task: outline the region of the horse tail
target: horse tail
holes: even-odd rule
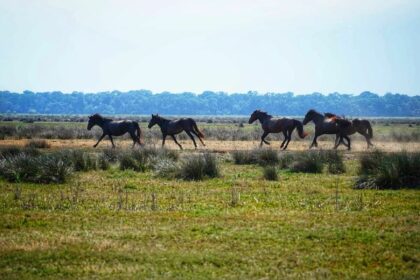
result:
[[[294,120],[294,124],[296,128],[297,126],[297,130],[300,138],[304,138],[309,134],[306,132],[304,132],[302,122],[298,121],[299,120]]]
[[[366,121],[367,125],[368,135],[371,140],[373,137],[373,130],[369,121]]]
[[[204,138],[204,134],[198,129],[196,122],[192,119],[191,118],[192,122],[192,126],[194,130],[200,138]]]
[[[134,124],[136,131],[137,135],[140,145],[144,145],[144,144],[141,138],[141,130],[139,124],[136,122],[134,122]]]

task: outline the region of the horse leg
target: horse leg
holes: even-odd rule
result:
[[[101,136],[95,145],[93,145],[93,146],[95,149],[100,142],[106,135],[107,134],[102,134]]]
[[[367,147],[368,149],[372,146],[374,145],[371,143],[371,142],[368,134],[364,132],[364,133],[361,134],[365,137],[367,143]]]
[[[182,150],[183,150],[183,146],[182,148],[181,144],[179,144],[175,136],[176,135],[171,135],[171,136],[175,142],[180,148]]]
[[[112,136],[111,135],[110,133],[109,135],[108,135],[110,140],[112,144],[112,147],[115,148],[115,147]]]
[[[186,132],[193,142],[196,150],[197,146],[197,145],[195,140],[192,134],[190,134],[192,133],[188,131],[188,133],[186,130]]]
[[[348,146],[347,146],[349,151],[350,149],[351,151],[351,141],[349,137],[345,135],[346,136],[342,136],[348,141]]]
[[[135,132],[130,132],[130,135],[133,141],[132,149],[133,148],[134,148],[136,143],[139,143],[140,146],[139,140],[138,139],[134,133]]]
[[[335,142],[334,147],[334,149],[337,149],[341,142],[341,136],[338,134],[336,134]]]
[[[291,137],[293,129],[291,130],[289,130],[286,137],[288,138],[286,138],[287,140],[286,144],[283,149],[284,150],[286,150],[288,146],[289,142],[290,144],[291,138]]]
[[[267,144],[267,145],[271,145],[270,144],[269,142],[265,140],[265,136],[266,138],[269,133],[268,132],[264,132],[262,136],[261,135],[261,139],[260,148],[263,144],[263,142]]]
[[[167,135],[165,134],[163,134],[162,137],[162,149],[164,147]]]
[[[309,148],[310,150],[313,146],[318,147],[317,140],[318,135],[316,133],[311,144]]]
[[[283,131],[284,139],[280,146],[280,148],[284,148],[283,147],[287,139],[287,132],[285,131]]]
[[[202,144],[204,146],[206,146],[202,139],[201,138],[196,132],[192,130],[191,133],[197,136],[199,140]]]

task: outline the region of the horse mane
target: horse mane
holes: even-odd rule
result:
[[[325,114],[324,112],[324,116],[328,118],[337,118],[337,115],[332,113],[326,112]]]
[[[158,115],[157,113],[156,115],[152,115],[153,118],[156,118],[160,120],[168,121],[169,119],[163,117]]]
[[[273,116],[264,111],[258,110],[256,111],[258,112],[264,116],[272,118]]]
[[[100,120],[105,121],[112,121],[112,119],[104,117],[98,113],[95,113],[95,114],[91,116],[91,118]]]

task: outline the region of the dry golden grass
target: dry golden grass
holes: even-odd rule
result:
[[[197,150],[206,150],[214,152],[227,152],[235,150],[248,150],[260,147],[259,146],[259,141],[233,141],[205,140],[206,147],[199,145]],[[407,151],[420,151],[420,142],[374,141],[375,148],[390,152],[406,150]],[[60,140],[62,139],[52,139],[48,141],[51,146],[51,149],[66,148],[91,148],[96,142],[96,140],[84,139]],[[291,141],[288,148],[289,151],[302,151],[307,150],[310,144],[309,140],[303,141]],[[28,142],[28,140],[23,139],[19,140],[0,140],[0,146],[25,146]],[[352,152],[362,152],[367,150],[365,141],[352,141]],[[118,140],[113,140],[118,148],[129,148],[132,144],[131,140]],[[333,149],[333,139],[327,141],[318,141],[319,145],[319,149]],[[179,141],[185,149],[190,150],[194,149],[193,143],[189,140],[179,140]],[[170,149],[179,149],[172,140],[167,139],[165,146]],[[98,146],[98,148],[110,148],[111,144],[109,140],[105,139]],[[279,141],[271,141],[271,146],[263,145],[266,147],[270,147],[274,149],[279,149],[280,143]],[[161,142],[159,141],[155,141],[151,143],[146,143],[149,145],[155,145],[160,148]],[[344,150],[346,149],[342,144],[339,149]]]

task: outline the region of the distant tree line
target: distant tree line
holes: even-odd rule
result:
[[[109,92],[89,93],[75,92],[71,93],[53,92],[37,92],[25,91],[21,93],[14,93],[7,91],[0,91],[0,113],[43,114],[91,114],[97,112],[110,115],[125,114],[145,114],[158,113],[168,115],[248,115],[255,109],[262,109],[275,115],[294,116],[302,116],[311,108],[324,112],[333,112],[350,117],[355,116],[385,116],[400,117],[407,116],[420,117],[420,96],[409,96],[401,94],[393,94],[389,93],[382,96],[369,92],[364,92],[357,95],[334,93],[327,95],[316,93],[305,95],[295,95],[291,93],[273,93],[259,94],[255,92],[227,94],[228,93],[206,91],[201,94],[197,94],[186,92],[177,94],[166,92],[155,94],[147,90],[137,90],[126,92],[113,91]]]

